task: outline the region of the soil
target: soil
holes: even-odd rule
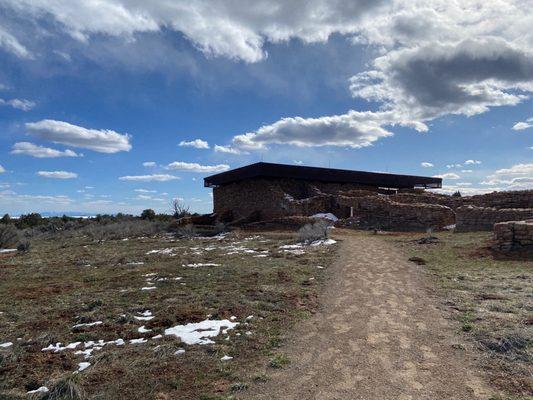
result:
[[[422,266],[409,262],[406,256],[392,244],[377,237],[347,234],[343,236],[339,259],[329,270],[330,277],[321,300],[322,306],[318,312],[298,326],[281,352],[288,356],[291,364],[283,370],[273,370],[267,382],[255,384],[240,399],[347,399],[384,400],[487,399],[494,394],[482,378],[483,374],[467,351],[457,345],[458,322],[446,318],[446,312],[440,308],[433,282]]]

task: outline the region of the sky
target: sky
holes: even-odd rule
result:
[[[533,1],[373,0],[255,0],[189,0],[185,2],[126,0],[0,0],[0,213],[18,214],[30,212],[85,213],[137,213],[146,208],[169,213],[171,200],[178,197],[195,212],[212,212],[211,190],[203,187],[203,177],[258,161],[443,177],[443,192],[469,194],[533,188],[533,20]]]

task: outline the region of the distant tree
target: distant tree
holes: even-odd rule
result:
[[[11,223],[12,221],[10,215],[6,213],[0,220],[0,223],[5,224]]]
[[[462,197],[462,193],[461,195],[460,191],[457,191],[453,193],[452,196],[455,197]]]
[[[184,204],[180,199],[173,199],[171,202],[171,211],[173,215],[176,219],[182,218],[190,215],[189,207]]]
[[[141,218],[145,220],[149,220],[151,221],[155,219],[156,218],[156,214],[154,210],[150,209],[144,209],[141,214]]]
[[[31,213],[29,214],[21,215],[17,221],[16,225],[20,229],[29,228],[37,226],[43,223],[43,219],[41,215],[38,213]]]

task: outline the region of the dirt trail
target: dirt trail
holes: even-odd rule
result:
[[[297,328],[292,339],[283,350],[292,362],[288,368],[275,372],[267,383],[256,385],[242,399],[344,399],[387,400],[488,399],[491,393],[479,377],[480,373],[468,358],[464,351],[453,348],[456,327],[444,318],[431,291],[428,279],[419,266],[410,263],[393,245],[375,237],[348,235],[343,237],[340,258],[329,271],[330,277],[322,300],[323,306],[320,311]]]

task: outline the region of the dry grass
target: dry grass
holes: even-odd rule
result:
[[[33,398],[63,398],[63,392],[73,393],[72,398],[109,399],[225,399],[237,390],[244,390],[260,369],[270,362],[285,334],[295,321],[312,313],[317,307],[316,297],[327,270],[318,270],[316,265],[329,266],[333,252],[331,246],[311,248],[301,255],[281,250],[278,246],[294,242],[292,235],[282,234],[233,235],[221,239],[176,240],[168,236],[122,240],[93,241],[87,238],[33,241],[30,252],[22,254],[0,254],[0,343],[11,341],[15,345],[0,349],[0,399],[28,399],[26,392],[44,385],[52,390],[48,395]],[[228,319],[234,315],[239,325],[226,336],[216,337],[213,345],[185,345],[172,335],[156,340],[150,338],[175,325],[205,320],[209,314],[211,319]],[[40,351],[50,344],[122,339],[126,341],[142,337],[149,339],[145,344],[106,345],[87,360],[70,349],[56,353]],[[138,321],[133,317],[148,309],[156,317],[149,321]],[[146,274],[150,274],[157,289],[145,291],[139,289],[148,286]],[[81,361],[91,362],[90,367],[72,377]],[[172,254],[146,254],[149,250],[171,248]],[[104,321],[101,325],[73,328],[74,324]],[[220,266],[186,267],[189,263],[216,263]],[[220,361],[223,355],[233,355],[232,361]],[[152,332],[138,333],[141,324]],[[174,354],[179,347],[187,351],[181,355]],[[268,257],[257,257],[262,251]]]
[[[440,292],[449,311],[459,322],[458,332],[465,340],[465,345],[473,344],[476,354],[489,375],[491,383],[514,399],[531,399],[533,392],[533,261],[517,260],[495,260],[487,248],[492,233],[482,233],[437,233],[438,242],[426,244],[417,243],[421,234],[404,234],[397,236],[386,236],[404,249],[408,257],[419,257],[425,260],[429,272],[433,275],[441,288]]]

